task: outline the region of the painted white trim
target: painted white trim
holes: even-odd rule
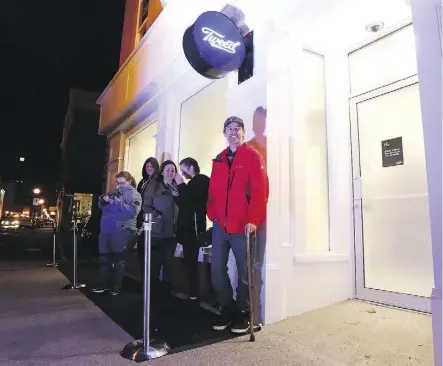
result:
[[[418,83],[418,76],[417,74],[410,76],[405,78],[388,84],[375,89],[356,96],[350,98],[350,103],[357,104],[363,101],[386,94],[399,89]]]
[[[142,131],[155,123],[157,123],[157,119],[146,119],[146,120],[139,123],[131,129],[126,133],[126,138],[129,139],[130,139],[134,137],[138,134],[142,132]]]
[[[307,253],[303,254],[295,255],[293,259],[293,264],[296,265],[304,263],[329,263],[344,262],[348,262],[351,260],[351,256],[348,254],[343,254],[327,252],[317,253]]]
[[[418,311],[426,313],[431,313],[431,300],[430,298],[404,294],[366,288],[363,288],[358,295],[356,299],[388,305],[397,308],[403,308],[409,310]]]
[[[146,119],[146,120],[135,126],[127,133],[126,132],[125,140],[124,161],[124,170],[128,170],[129,160],[130,140],[137,135],[153,124],[157,123],[156,119],[152,120]],[[155,138],[157,134],[155,134],[154,137]]]

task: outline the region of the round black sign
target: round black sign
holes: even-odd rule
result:
[[[186,58],[192,67],[200,74],[208,78],[214,79],[218,79],[223,77],[230,72],[240,68],[245,59],[246,51],[244,40],[240,31],[232,20],[222,13],[213,11],[209,11],[200,15],[192,26],[187,29],[183,37],[183,47]]]

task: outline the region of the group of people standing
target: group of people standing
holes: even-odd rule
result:
[[[199,286],[198,263],[199,247],[198,240],[206,231],[206,204],[208,197],[209,178],[205,175],[201,174],[199,164],[195,159],[189,157],[182,160],[179,164],[183,177],[179,174],[176,164],[170,160],[165,161],[160,167],[156,159],[152,158],[147,159],[143,167],[144,175],[137,189],[142,198],[142,208],[138,217],[139,227],[142,227],[143,213],[151,213],[154,222],[151,233],[152,238],[151,257],[151,274],[153,289],[160,289],[168,295],[172,286],[168,279],[168,273],[164,274],[162,284],[159,279],[162,266],[165,273],[172,261],[176,248],[177,242],[183,245],[184,259],[189,279],[191,300],[197,300],[199,296]],[[138,242],[138,248],[141,268],[144,266],[144,237],[140,234]],[[183,179],[189,180],[187,185]]]
[[[250,328],[248,312],[249,306],[247,268],[246,236],[251,235],[264,220],[269,190],[264,159],[256,149],[244,141],[245,133],[243,120],[237,117],[230,117],[224,122],[223,131],[229,146],[213,159],[211,178],[201,174],[198,162],[190,156],[179,162],[180,174],[174,161],[168,160],[160,165],[154,157],[146,159],[142,171],[143,178],[137,185],[130,173],[125,171],[118,173],[116,177],[117,188],[99,197],[99,206],[102,210],[101,229],[99,241],[101,276],[101,286],[92,290],[97,293],[107,292],[118,296],[124,275],[124,255],[127,248],[132,248],[137,243],[141,267],[144,266],[144,239],[142,233],[143,214],[151,213],[154,222],[152,226],[151,273],[152,288],[170,293],[171,288],[167,273],[160,278],[162,266],[164,272],[174,256],[177,243],[182,244],[190,288],[190,300],[199,301],[198,257],[201,239],[207,232],[207,216],[212,223],[211,281],[221,312],[218,320],[213,326],[213,330],[223,330],[231,326],[231,331],[235,333],[246,333]],[[227,270],[228,257],[231,248],[236,261],[238,276],[237,296],[235,302]]]

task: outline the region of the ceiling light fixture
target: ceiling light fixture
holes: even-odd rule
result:
[[[384,28],[384,24],[382,21],[378,21],[376,22],[370,23],[366,25],[366,31],[373,33],[376,33],[380,31]]]

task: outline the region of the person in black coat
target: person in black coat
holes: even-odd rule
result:
[[[197,300],[199,297],[199,283],[198,260],[199,251],[200,247],[198,239],[206,232],[206,206],[208,197],[209,179],[206,175],[200,174],[200,167],[195,159],[189,157],[182,160],[179,165],[183,176],[190,181],[186,184],[184,183],[178,184],[179,196],[179,210],[177,222],[177,240],[183,246],[184,256],[184,260],[187,271],[190,287],[190,300]]]

